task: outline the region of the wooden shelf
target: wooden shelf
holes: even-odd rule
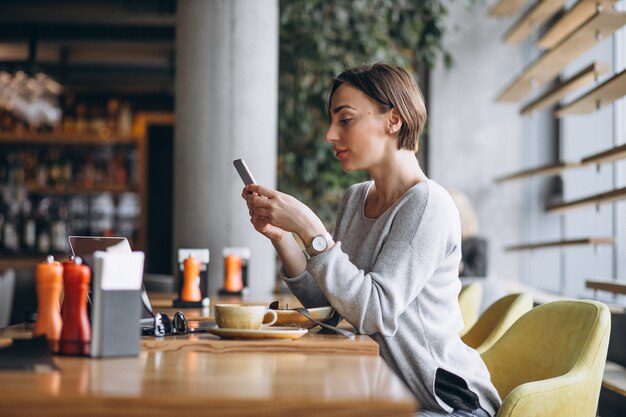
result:
[[[560,10],[563,6],[566,0],[540,0],[523,15],[507,32],[504,36],[503,40],[507,43],[519,43],[523,41],[531,34],[533,30],[538,30],[538,28]]]
[[[561,212],[586,206],[620,200],[626,198],[626,187],[614,190],[573,201],[550,206],[546,207],[546,211],[552,213],[557,212]]]
[[[600,290],[620,294],[626,295],[626,284],[613,281],[590,280],[586,280],[586,288],[596,290]]]
[[[555,175],[565,170],[574,169],[593,164],[600,164],[612,162],[626,158],[626,144],[585,157],[579,162],[559,162],[521,171],[496,178],[494,182],[500,183],[527,177],[534,176],[538,176]]]
[[[121,186],[117,185],[101,185],[92,187],[88,187],[76,185],[72,185],[63,188],[28,186],[26,190],[30,193],[41,195],[67,195],[90,194],[110,193],[119,194],[129,192],[135,193],[139,192],[138,188],[124,185]]]
[[[507,17],[512,16],[517,13],[520,8],[528,1],[526,0],[499,0],[498,3],[491,7],[489,11],[489,16],[500,17]]]
[[[592,164],[599,164],[611,162],[626,158],[626,144],[619,146],[599,153],[586,157],[581,160],[581,164],[585,165]]]
[[[521,171],[511,174],[499,177],[495,181],[499,183],[532,176],[547,175],[554,175],[568,169],[576,168],[580,167],[580,164],[575,162],[558,162],[560,163],[546,165],[534,168]]]
[[[550,49],[559,44],[564,39],[601,10],[609,10],[617,0],[579,0],[575,5],[542,35],[537,44],[538,47],[544,49]]]
[[[113,136],[104,138],[94,134],[89,133],[81,134],[43,134],[26,132],[22,133],[4,132],[0,132],[0,144],[13,144],[20,145],[29,144],[52,145],[105,145],[128,144],[133,145],[137,143],[137,138],[134,136]]]
[[[626,95],[626,69],[598,86],[581,97],[557,110],[554,114],[558,117],[562,117],[566,115],[579,114],[587,114],[595,111],[604,105],[611,103],[617,99]]]
[[[552,50],[546,52],[538,59],[528,67],[498,96],[497,100],[511,102],[522,100],[532,89],[552,80],[564,67],[577,57],[595,45],[601,39],[606,38],[626,23],[626,13],[610,11],[606,11],[596,15]]]
[[[544,94],[524,107],[520,111],[521,115],[528,115],[535,111],[536,111],[551,105],[559,101],[562,97],[571,92],[578,89],[587,84],[595,80],[600,75],[608,71],[608,64],[603,62],[597,62],[590,65],[559,85]]]
[[[554,247],[562,247],[584,245],[597,245],[601,244],[606,245],[612,245],[614,242],[613,238],[589,237],[590,238],[585,238],[570,240],[557,241],[527,244],[514,245],[505,247],[505,251],[517,251],[530,250]]]

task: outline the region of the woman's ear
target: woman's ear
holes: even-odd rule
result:
[[[394,107],[388,113],[387,126],[387,130],[390,135],[394,135],[398,133],[403,123],[399,113]]]

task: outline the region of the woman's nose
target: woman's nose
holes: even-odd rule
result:
[[[324,137],[325,141],[329,142],[329,143],[338,139],[337,137],[336,130],[334,129],[332,124],[331,124],[328,129]]]

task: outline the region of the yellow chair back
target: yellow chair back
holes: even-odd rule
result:
[[[463,286],[459,294],[458,299],[462,317],[464,322],[464,327],[459,334],[462,335],[468,331],[476,322],[479,316],[483,292],[483,287],[481,282],[474,282],[467,285]]]
[[[490,372],[492,381],[503,401],[498,417],[533,416],[569,417],[573,416],[595,417],[607,353],[611,322],[609,309],[602,302],[575,300],[551,302],[535,308],[519,318],[503,336],[489,349],[484,352],[482,356]]]
[[[528,293],[518,293],[505,296],[495,302],[481,315],[476,323],[463,335],[462,340],[469,346],[475,349],[480,353],[484,352],[494,344],[511,326],[518,318],[532,309],[533,305],[533,297]]]

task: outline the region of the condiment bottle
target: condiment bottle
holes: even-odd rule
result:
[[[180,298],[182,301],[199,302],[202,298],[200,288],[200,276],[201,262],[190,255],[183,261],[184,280]]]
[[[91,333],[91,329],[87,311],[87,298],[91,275],[89,267],[83,264],[81,258],[77,257],[72,261],[64,262],[63,277],[65,294],[63,304],[63,325],[61,334],[60,353],[70,355],[88,356],[90,353]]]
[[[61,335],[63,325],[60,310],[59,302],[62,288],[63,278],[63,268],[58,261],[54,261],[54,257],[49,255],[45,261],[39,263],[36,268],[36,281],[38,304],[38,312],[33,334],[35,336],[46,335],[51,351],[55,353],[59,351],[59,342]]]

